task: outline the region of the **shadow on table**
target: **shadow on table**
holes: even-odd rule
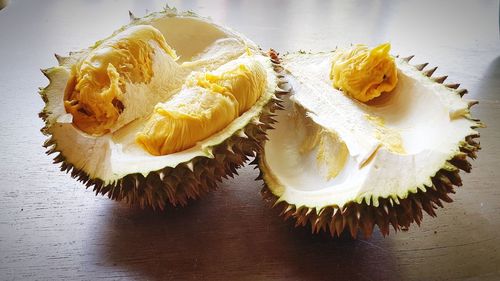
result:
[[[395,263],[390,251],[376,245],[383,239],[377,231],[370,241],[354,240],[347,237],[332,240],[327,234],[311,235],[307,228],[294,228],[292,223],[283,221],[274,210],[267,208],[255,190],[244,189],[232,184],[197,201],[184,208],[172,208],[162,213],[132,209],[117,204],[109,208],[110,215],[105,227],[100,231],[98,239],[103,242],[98,257],[99,263],[107,267],[119,267],[119,271],[124,271],[133,276],[138,275],[140,279],[161,280],[199,279],[204,280],[267,280],[271,279],[290,280],[401,280],[395,271]]]

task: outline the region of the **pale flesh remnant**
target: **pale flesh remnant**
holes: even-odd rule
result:
[[[397,129],[387,127],[383,118],[378,116],[374,116],[369,114],[365,114],[365,118],[373,125],[375,129],[375,136],[381,143],[385,147],[392,152],[399,154],[406,154],[401,136],[401,135]]]
[[[306,117],[306,111],[300,106],[296,105],[294,108],[294,117],[297,127],[304,127],[306,136],[303,140],[299,148],[300,155],[306,155],[310,153],[314,150],[317,150],[316,155],[317,168],[326,167],[326,179],[329,180],[335,178],[343,170],[349,156],[349,152],[344,142],[343,143],[335,133],[319,126],[313,122],[310,118]]]

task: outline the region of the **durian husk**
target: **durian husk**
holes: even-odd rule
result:
[[[454,200],[449,196],[455,193],[455,188],[463,185],[459,174],[460,170],[470,173],[472,166],[468,159],[475,159],[480,148],[479,134],[467,135],[460,145],[460,152],[454,155],[446,163],[432,178],[432,186],[426,186],[424,191],[417,189],[417,193],[409,193],[406,198],[378,198],[379,205],[375,206],[363,203],[351,202],[340,208],[336,206],[327,206],[321,209],[311,208],[304,206],[297,206],[281,200],[270,190],[265,182],[261,190],[262,196],[269,206],[278,209],[286,221],[292,217],[295,221],[295,227],[304,227],[309,225],[312,233],[329,232],[332,237],[340,237],[345,231],[353,238],[357,237],[359,232],[366,238],[370,238],[376,225],[384,237],[390,234],[391,225],[395,232],[408,229],[413,222],[420,226],[423,219],[423,211],[432,217],[437,217],[436,209],[444,207],[444,203],[450,203]],[[421,72],[436,83],[442,84],[451,90],[451,94],[457,94],[461,97],[467,93],[467,89],[461,89],[459,84],[445,84],[446,76],[432,77],[437,67],[426,69],[428,63],[414,65],[415,69]],[[261,160],[265,158],[263,148],[251,164],[258,166],[262,165]],[[478,119],[474,119],[470,116],[465,116],[476,123],[472,129],[486,127]],[[415,56],[410,56],[402,59],[408,63]],[[264,180],[261,168],[260,173],[256,180]],[[469,108],[478,103],[476,100],[469,102]]]
[[[93,178],[86,172],[75,167],[70,163],[66,159],[61,153],[56,142],[50,133],[48,119],[49,113],[45,107],[38,115],[43,119],[46,125],[40,131],[48,137],[43,145],[48,155],[56,154],[53,162],[60,165],[60,169],[80,181],[88,188],[92,187],[94,193],[105,195],[114,200],[123,201],[131,205],[137,205],[143,208],[148,207],[162,210],[170,204],[174,206],[187,204],[189,200],[195,199],[212,190],[217,189],[218,183],[227,178],[237,174],[237,169],[243,165],[249,158],[254,156],[262,147],[263,143],[266,139],[266,131],[275,121],[273,112],[281,107],[278,96],[289,92],[280,88],[285,83],[277,53],[271,49],[268,54],[278,79],[278,86],[275,91],[275,96],[265,105],[259,118],[248,124],[220,144],[214,147],[212,153],[213,157],[198,156],[186,162],[180,163],[175,167],[168,167],[150,172],[146,177],[140,173],[129,174],[111,183],[105,183],[102,179]],[[41,88],[39,93],[46,105],[48,100],[46,91],[55,80],[49,69],[42,71],[49,80],[49,86]],[[66,58],[56,55],[59,63]],[[136,19],[131,14],[131,20]]]

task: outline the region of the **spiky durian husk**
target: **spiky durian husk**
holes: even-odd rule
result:
[[[154,209],[164,209],[169,203],[175,206],[187,204],[188,200],[197,198],[202,195],[217,188],[217,184],[225,178],[232,177],[237,173],[237,169],[243,165],[249,158],[262,148],[262,144],[266,139],[266,131],[275,121],[273,111],[282,108],[278,96],[288,92],[280,88],[285,82],[281,73],[282,69],[279,63],[278,55],[274,50],[270,50],[268,54],[278,79],[278,87],[275,91],[275,95],[263,109],[259,119],[248,124],[222,143],[214,147],[212,151],[213,158],[201,156],[196,157],[187,162],[178,164],[175,168],[167,167],[156,171],[152,171],[146,176],[139,173],[130,174],[116,181],[107,184],[101,179],[92,178],[88,173],[73,166],[60,152],[56,142],[51,136],[47,118],[49,113],[45,109],[38,115],[45,121],[45,126],[41,129],[42,133],[48,137],[43,146],[47,149],[46,154],[58,154],[54,159],[54,163],[60,163],[61,171],[65,171],[78,180],[85,184],[87,188],[92,187],[96,194],[106,195],[112,199],[126,202],[132,205],[138,205],[142,207],[150,207]],[[42,71],[50,81],[48,86],[40,90],[40,94],[43,100],[47,103],[46,90],[53,81],[49,71]]]
[[[389,235],[391,225],[395,231],[408,229],[411,224],[415,222],[419,226],[423,218],[423,210],[432,217],[436,217],[436,209],[443,206],[443,202],[449,203],[453,201],[449,195],[455,192],[455,188],[463,185],[459,174],[460,170],[470,173],[472,167],[468,158],[475,159],[481,144],[477,141],[479,134],[474,134],[466,137],[460,144],[460,152],[451,157],[441,169],[431,178],[433,186],[426,186],[425,191],[418,189],[416,193],[409,193],[406,198],[380,198],[378,207],[364,203],[351,202],[340,208],[336,206],[328,206],[319,210],[303,206],[298,206],[282,201],[269,189],[265,182],[261,194],[266,202],[271,206],[280,210],[280,215],[287,219],[291,218],[295,219],[295,227],[310,225],[312,233],[329,232],[332,237],[339,236],[344,232],[348,232],[355,239],[360,231],[365,238],[369,238],[377,225],[384,236]],[[428,63],[413,66],[435,82],[446,86],[455,94],[462,96],[467,93],[467,89],[459,89],[460,84],[443,84],[448,76],[431,77],[437,67],[425,70]],[[264,157],[264,150],[261,150],[252,164],[259,165],[260,159]],[[473,129],[485,126],[479,120],[467,116],[471,120],[475,121]],[[257,180],[264,179],[261,168]],[[478,103],[476,100],[469,102],[469,108]],[[408,63],[414,56],[410,56],[402,59]]]

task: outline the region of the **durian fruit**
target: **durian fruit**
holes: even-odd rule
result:
[[[285,93],[279,87],[284,84],[276,51],[265,53],[254,43],[242,35],[190,12],[179,13],[174,9],[168,9],[138,19],[131,14],[131,22],[89,48],[71,53],[67,57],[56,55],[59,65],[42,71],[51,83],[39,92],[46,105],[39,116],[46,122],[42,132],[49,137],[44,144],[48,154],[56,153],[54,163],[60,163],[62,171],[66,171],[96,192],[113,199],[161,210],[168,204],[182,205],[216,187],[218,182],[235,174],[237,169],[260,148],[266,138],[265,131],[271,126],[273,113],[279,106],[276,94]]]
[[[424,211],[434,217],[436,208],[444,202],[451,202],[450,193],[454,193],[454,187],[462,185],[458,170],[470,172],[471,166],[467,158],[475,158],[480,147],[477,139],[480,135],[475,129],[483,124],[470,116],[469,108],[477,102],[461,99],[466,92],[456,84],[444,84],[446,76],[432,77],[436,68],[426,68],[427,64],[410,65],[411,56],[403,59],[389,55],[390,44],[383,44],[370,50],[365,44],[323,53],[294,53],[284,56],[282,63],[292,89],[290,97],[284,98],[285,110],[277,112],[275,130],[271,130],[264,148],[255,161],[260,169],[259,179],[265,180],[262,195],[271,205],[279,209],[284,217],[296,219],[296,226],[310,226],[313,233],[328,232],[333,236],[340,236],[344,231],[355,237],[361,232],[364,237],[369,237],[377,225],[383,235],[388,235],[391,225],[395,231],[408,228],[413,221],[420,225]]]

